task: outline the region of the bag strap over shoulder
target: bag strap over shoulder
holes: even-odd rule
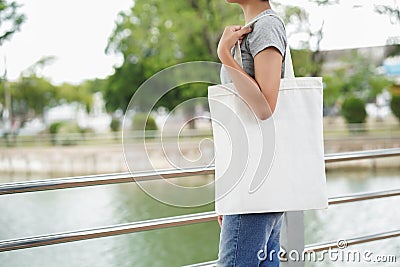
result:
[[[289,44],[288,43],[286,47],[285,60],[285,71],[284,78],[295,78],[293,67],[293,65],[291,55]],[[239,41],[238,41],[235,46],[235,51],[234,58],[238,63],[241,67],[243,67],[242,58]],[[244,27],[248,27],[252,26],[255,22],[264,17],[269,16],[273,16],[279,19],[285,27],[284,21],[276,14],[266,13],[268,14],[261,15],[261,16],[254,19],[245,25],[244,26]]]

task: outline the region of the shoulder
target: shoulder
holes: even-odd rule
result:
[[[256,21],[252,26],[253,30],[247,36],[246,41],[246,45],[251,53],[253,57],[261,51],[267,47],[272,46],[276,48],[281,52],[282,56],[284,56],[286,51],[287,39],[286,34],[285,27],[282,21],[278,17],[271,15],[267,16],[264,16]]]
[[[284,25],[282,21],[277,17],[273,15],[267,15],[269,16],[264,16],[258,20],[253,24],[253,31],[249,34],[254,36],[258,33],[263,33],[267,34],[272,31],[273,31],[280,34],[284,37],[286,37],[286,33]]]

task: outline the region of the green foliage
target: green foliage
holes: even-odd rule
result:
[[[52,145],[56,145],[57,141],[57,133],[58,133],[60,128],[63,124],[63,122],[53,122],[49,127],[49,132],[51,135],[51,141]]]
[[[17,81],[7,83],[9,88],[8,92],[11,98],[12,115],[18,117],[24,123],[27,119],[43,115],[44,109],[63,103],[79,102],[86,106],[87,111],[89,111],[92,100],[92,91],[101,90],[105,83],[105,80],[96,79],[92,81],[88,81],[84,82],[79,85],[74,85],[65,83],[58,86],[54,85],[46,78],[38,75],[42,68],[54,61],[54,57],[50,56],[44,56],[23,72]],[[4,102],[4,96],[5,82],[3,81],[0,85],[0,101]]]
[[[292,50],[292,55],[295,74],[302,77],[312,76],[314,77],[321,76],[322,66],[325,59],[320,50],[320,45],[323,38],[323,23],[318,29],[314,30],[310,27],[309,18],[309,14],[305,9],[298,6],[287,6],[279,4],[275,4],[279,10],[281,10],[283,20],[285,21],[287,32],[289,38],[294,35],[298,35],[300,38],[300,50]],[[335,1],[328,0],[326,1],[310,1],[313,2],[317,2],[318,5],[324,5],[333,4]]]
[[[115,73],[110,78],[104,93],[107,109],[112,110],[120,109],[125,110],[132,96],[143,82],[152,75],[169,66],[188,61],[201,60],[218,61],[216,50],[219,39],[225,25],[242,23],[239,6],[227,4],[223,1],[211,1],[205,0],[187,1],[137,0],[132,8],[126,12],[121,12],[115,30],[109,39],[107,50],[110,53],[115,53],[123,56],[124,60],[123,64],[115,69]],[[188,85],[185,93],[175,92],[164,96],[164,100],[159,102],[156,107],[162,105],[171,110],[179,103],[193,96],[199,95],[198,87]],[[206,90],[202,89],[201,95],[206,97]]]
[[[340,0],[310,0],[308,1],[313,2],[320,6],[323,5],[330,5],[339,4],[340,2]]]
[[[344,100],[344,101],[341,108],[341,112],[347,123],[361,123],[365,122],[367,115],[365,108],[365,103],[362,99],[355,97],[349,97]]]
[[[23,14],[19,13],[19,8],[22,6],[17,3],[18,2],[5,0],[0,0],[0,46],[7,40],[11,38],[16,32],[20,30],[21,25],[25,22],[26,18]]]
[[[304,22],[307,22],[309,18],[309,14],[304,9],[297,6],[285,6],[284,9],[284,15],[283,19],[286,25],[290,24],[292,25],[296,25],[297,29],[296,31],[308,31],[309,29],[307,25],[304,25]]]
[[[320,63],[313,60],[313,56],[314,52],[308,49],[300,49],[298,50],[292,49],[291,52],[293,60],[293,67],[295,72],[295,76],[299,77],[318,76],[321,71],[321,65]]]
[[[14,116],[18,116],[23,122],[30,117],[41,116],[46,108],[53,107],[59,104],[77,102],[84,104],[89,112],[92,101],[92,90],[93,90],[91,82],[85,82],[79,85],[73,85],[65,83],[58,86],[53,85],[49,80],[31,73],[29,76],[21,76],[17,81],[8,83],[12,102],[12,112]],[[4,81],[0,87],[0,101],[4,101]]]
[[[375,11],[380,14],[385,14],[396,20],[400,23],[400,12],[399,8],[395,6],[381,5],[376,5],[375,7]]]
[[[81,128],[76,122],[70,121],[61,121],[59,122],[55,122],[50,125],[49,130],[51,134],[51,141],[53,145],[76,145],[80,139],[81,141],[87,133],[93,133],[93,130],[89,128]]]
[[[132,125],[133,130],[141,130],[145,129],[146,130],[157,130],[158,128],[156,124],[155,120],[152,116],[145,113],[136,113],[133,118]]]
[[[57,134],[59,130],[63,123],[64,122],[53,122],[49,127],[49,133],[52,134]]]
[[[115,72],[109,79],[103,93],[106,101],[107,110],[126,109],[131,98],[142,83],[152,75],[167,67],[183,62],[198,60],[206,60],[219,62],[216,52],[219,39],[226,25],[243,23],[242,13],[238,5],[231,5],[221,1],[211,1],[207,0],[187,1],[137,0],[129,11],[120,12],[115,29],[109,39],[107,52],[117,54],[123,57],[123,64],[115,68]],[[321,68],[324,59],[319,50],[319,45],[322,38],[322,27],[316,31],[312,31],[308,22],[308,13],[303,9],[296,6],[285,6],[275,3],[277,7],[283,11],[285,22],[295,28],[294,32],[306,33],[309,39],[304,42],[304,50],[294,52],[295,73],[299,76],[320,76]],[[163,106],[170,110],[183,101],[196,97],[207,97],[207,87],[203,85],[184,85],[168,93],[156,104],[155,108]],[[336,4],[336,0],[316,1],[318,5]],[[310,48],[310,39],[316,49],[311,52]],[[141,107],[134,106],[139,111]]]
[[[330,75],[323,76],[323,80],[325,84],[323,95],[324,106],[326,107],[330,107],[334,106],[343,95],[345,95],[343,91],[346,86],[346,82],[344,77],[345,75],[345,70],[343,69],[339,69],[335,71],[332,71]]]
[[[350,57],[351,61],[347,59],[343,61],[343,67],[330,72],[329,74],[324,76],[325,87],[324,90],[324,105],[329,107],[334,105],[335,103],[340,102],[347,98],[355,95],[365,102],[374,102],[376,97],[384,88],[388,88],[391,84],[391,81],[383,75],[375,73],[376,66],[373,65],[369,59],[361,56],[355,53]]]
[[[351,94],[356,93],[360,97],[366,101],[374,101],[377,94],[381,93],[384,88],[390,85],[390,81],[385,77],[375,72],[376,66],[373,65],[368,58],[361,56],[355,52],[350,58],[351,61],[345,62],[346,67],[349,71],[349,75],[345,77],[346,83],[345,88],[345,93],[349,93]]]
[[[396,44],[396,45],[389,46],[387,50],[386,51],[386,55],[387,57],[391,57],[395,56],[400,55],[400,44]]]
[[[60,86],[56,87],[56,94],[54,99],[57,103],[68,102],[68,103],[77,102],[81,103],[86,106],[86,110],[88,111],[90,110],[90,106],[92,103],[92,89],[90,86],[90,82],[84,82],[78,85],[74,85],[66,83],[61,84]]]
[[[17,81],[13,83],[10,83],[10,88],[12,99],[12,106],[13,114],[21,116],[26,116],[30,113],[33,112],[34,115],[42,115],[45,107],[53,106],[57,103],[56,100],[56,87],[43,77],[39,77],[34,75],[27,77],[22,77]]]
[[[56,58],[55,56],[42,56],[41,58],[22,72],[22,76],[35,76],[43,70],[43,68],[55,62]]]
[[[80,128],[76,122],[65,122],[63,123],[62,123],[58,130],[57,137],[57,144],[64,145],[76,145],[80,137],[79,135],[82,133],[82,129]]]
[[[390,105],[392,112],[398,119],[400,122],[400,96],[393,95],[391,100]]]
[[[107,86],[105,87],[103,92],[104,98],[106,102],[106,109],[109,111],[114,111],[120,109],[125,111],[131,98],[141,83],[145,82],[144,74],[144,70],[142,66],[136,64],[132,64],[128,62],[124,62],[123,66],[116,68],[113,75],[109,77]]]
[[[116,118],[112,118],[110,125],[110,129],[114,132],[117,132],[120,128],[120,120]]]

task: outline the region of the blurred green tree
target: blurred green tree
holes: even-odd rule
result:
[[[330,5],[339,4],[340,2],[340,0],[309,0],[309,2],[313,2],[320,6],[323,5]]]
[[[107,109],[112,110],[121,109],[125,111],[132,96],[144,81],[157,72],[170,66],[184,62],[197,60],[218,62],[216,50],[219,39],[225,25],[236,23],[242,19],[239,5],[228,5],[222,1],[195,0],[185,1],[137,0],[129,11],[120,13],[115,29],[110,38],[106,51],[120,55],[123,59],[121,66],[115,67],[115,73],[110,77],[104,93]],[[207,85],[189,84],[169,91],[157,102],[154,108],[163,106],[170,110],[187,99],[207,95]],[[194,106],[187,110],[188,116],[194,113]],[[139,110],[142,108],[134,106]],[[192,122],[191,127],[195,127]]]
[[[396,116],[400,123],[400,96],[393,95],[391,101],[390,106],[393,114]]]
[[[62,103],[67,103],[78,102],[82,104],[86,107],[87,112],[89,113],[92,102],[93,97],[92,96],[92,87],[91,89],[92,81],[87,81],[77,85],[70,84],[68,83],[64,83],[60,85],[55,87],[55,92],[54,99],[57,104]]]
[[[389,15],[392,21],[392,22],[396,21],[400,23],[400,11],[398,7],[389,5],[376,5],[375,7],[375,11],[380,14]]]
[[[218,62],[216,48],[221,34],[225,25],[236,24],[243,19],[238,5],[228,5],[222,1],[195,0],[177,2],[156,0],[145,1],[137,0],[129,11],[120,13],[114,31],[110,37],[106,52],[120,55],[123,60],[122,65],[115,67],[115,73],[110,77],[104,93],[108,110],[126,109],[130,99],[140,85],[153,74],[169,66],[183,62],[197,60],[206,60]],[[303,9],[291,6],[276,5],[285,16],[284,21],[295,28],[295,32],[304,31],[308,36],[303,45],[304,50],[294,53],[295,70],[298,76],[319,76],[323,60],[319,47],[322,37],[322,26],[317,30],[311,30],[308,21],[308,13]],[[166,93],[154,107],[163,106],[170,110],[184,101],[196,97],[207,97],[207,85],[192,84],[182,86]],[[188,107],[187,116],[194,112],[193,107]],[[313,51],[310,51],[310,39],[314,44]],[[332,1],[326,1],[318,4],[327,4]]]
[[[324,76],[325,87],[324,94],[324,104],[329,107],[330,107],[336,104],[339,105],[347,98],[355,96],[365,102],[375,102],[377,95],[381,93],[383,89],[390,87],[392,82],[386,77],[384,75],[377,72],[377,67],[371,63],[371,60],[366,57],[359,55],[357,51],[354,51],[352,55],[347,59],[343,59],[343,66],[335,70]]]
[[[0,46],[7,40],[9,40],[16,32],[20,30],[21,25],[23,24],[26,19],[25,15],[20,13],[18,8],[22,7],[16,1],[0,0]]]
[[[377,66],[373,65],[370,59],[361,55],[356,51],[354,51],[353,55],[344,63],[347,70],[348,76],[345,88],[345,92],[357,94],[362,99],[367,102],[374,102],[377,95],[381,93],[384,88],[388,87],[391,83],[389,79],[382,74],[377,73]]]
[[[10,84],[12,100],[12,109],[14,116],[19,116],[22,122],[26,121],[29,117],[42,116],[45,107],[55,105],[56,103],[56,87],[50,83],[47,79],[34,75],[26,77],[20,77],[20,79]]]
[[[286,26],[288,38],[294,35],[302,35],[302,40],[299,49],[292,50],[293,63],[296,76],[306,77],[307,76],[311,76],[316,77],[321,76],[322,68],[325,59],[321,50],[320,44],[323,39],[323,31],[324,23],[322,20],[321,26],[316,29],[312,29],[309,22],[309,14],[305,9],[297,6],[292,6],[278,5],[284,15],[283,16]],[[310,2],[317,2],[318,5],[325,5],[332,4],[332,1],[314,1],[310,0]]]
[[[137,0],[129,11],[120,13],[116,27],[110,38],[106,51],[120,55],[123,59],[121,66],[115,68],[115,73],[110,77],[108,86],[106,87],[105,94],[108,110],[120,109],[125,110],[131,97],[140,85],[153,74],[169,66],[188,61],[202,60],[217,61],[216,49],[219,38],[225,25],[239,21],[241,14],[237,6],[228,5],[222,1],[195,0],[185,1]],[[180,90],[172,90],[157,103],[156,107],[162,105],[171,110],[183,100],[196,96],[206,96],[207,86],[192,86],[188,85]]]
[[[22,73],[18,80],[10,83],[10,93],[12,101],[11,105],[13,115],[19,118],[22,124],[28,119],[38,116],[42,116],[45,108],[52,107],[62,103],[78,102],[86,105],[88,111],[92,100],[92,93],[100,82],[101,81],[96,80],[84,82],[78,85],[74,85],[66,83],[57,86],[52,84],[48,79],[40,75],[40,74],[44,67],[54,62],[55,58],[52,56],[44,56],[25,70]],[[0,86],[0,91],[4,91],[4,88]]]
[[[332,107],[339,104],[339,102],[343,99],[341,99],[344,94],[344,88],[346,88],[346,70],[342,68],[333,71],[329,74],[323,76],[323,80],[325,85],[324,87],[323,96],[324,106],[327,107]]]
[[[355,97],[349,97],[344,100],[344,101],[342,105],[342,114],[348,123],[361,123],[365,122],[366,116],[367,116],[365,108],[365,103],[362,99]]]
[[[110,128],[112,132],[118,132],[120,129],[120,120],[114,117],[113,117],[110,123]]]
[[[145,138],[155,139],[154,133],[154,131],[158,130],[158,128],[155,120],[151,114],[149,114],[142,112],[138,112],[133,116],[132,125],[132,130],[139,131],[143,131]]]

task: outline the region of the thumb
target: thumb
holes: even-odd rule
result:
[[[252,31],[252,28],[248,26],[246,27],[241,28],[238,32],[242,35],[247,34]]]
[[[244,27],[240,29],[241,30],[236,31],[236,33],[238,37],[239,38],[251,32],[253,30],[249,27]]]

